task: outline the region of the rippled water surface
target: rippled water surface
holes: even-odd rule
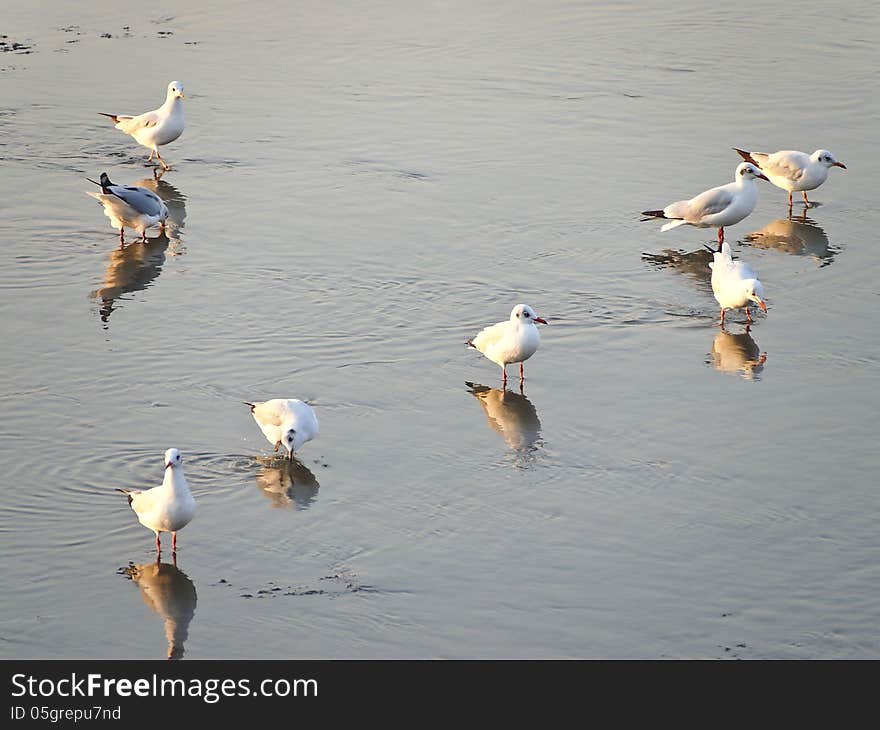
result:
[[[498,2],[202,2],[149,5],[6,1],[0,49],[0,337],[0,465],[0,656],[23,658],[619,657],[876,658],[880,655],[880,502],[876,481],[880,370],[876,238],[878,8],[874,2],[773,4]],[[787,218],[785,192],[762,182],[755,213],[726,232],[738,255],[759,270],[770,308],[747,332],[740,312],[721,331],[702,246],[715,232],[684,227],[665,233],[638,213],[731,180],[738,159],[732,149],[829,148],[848,166],[811,195],[820,205]],[[148,488],[161,482],[163,451],[180,448],[199,514],[181,533],[177,565],[154,565],[153,541],[114,488]],[[169,233],[122,249],[84,179],[106,171],[115,182],[151,185],[170,205]],[[519,301],[549,320],[521,395],[514,379],[504,393],[497,367],[463,345],[482,326],[504,319]],[[96,112],[136,113],[158,107],[172,78],[185,84],[187,131],[162,152],[174,168],[155,182],[143,150]],[[296,396],[314,404],[323,431],[291,468],[276,459],[241,401]]]

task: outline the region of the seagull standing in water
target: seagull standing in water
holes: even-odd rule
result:
[[[732,148],[745,160],[757,166],[767,175],[767,179],[775,186],[788,191],[788,206],[790,212],[793,205],[792,195],[793,191],[801,191],[806,208],[811,205],[805,192],[815,189],[825,182],[831,167],[847,168],[829,150],[819,149],[810,154],[793,150],[783,150],[772,153],[751,152],[736,148]]]
[[[158,148],[176,140],[185,129],[182,99],[184,95],[183,85],[178,81],[173,81],[168,84],[165,102],[157,109],[134,116],[103,113],[98,113],[109,118],[114,122],[115,128],[133,137],[140,145],[149,148],[151,152],[147,162],[151,162],[154,153],[165,170],[170,169],[159,153]]]
[[[512,310],[508,320],[486,327],[470,340],[466,341],[467,346],[472,347],[503,369],[503,384],[507,384],[507,375],[506,366],[511,363],[520,363],[520,382],[524,380],[523,362],[532,356],[538,349],[540,342],[540,336],[535,323],[547,324],[546,320],[538,316],[530,306],[518,303]]]
[[[169,448],[164,454],[165,472],[163,483],[159,486],[145,491],[139,490],[116,489],[128,495],[129,506],[136,514],[140,523],[155,533],[157,555],[161,553],[160,532],[172,532],[172,554],[176,555],[177,532],[189,523],[194,517],[196,504],[183,473],[182,458],[178,448]]]
[[[146,188],[135,186],[122,186],[113,184],[105,172],[100,175],[100,182],[85,178],[89,181],[101,187],[101,193],[88,191],[89,195],[95,198],[103,205],[105,214],[110,220],[112,226],[120,230],[120,243],[124,245],[124,227],[133,228],[141,233],[143,244],[147,241],[146,232],[147,228],[159,223],[163,233],[169,212],[166,204],[156,193]]]
[[[282,445],[287,449],[288,457],[292,461],[294,452],[319,435],[319,424],[314,410],[306,403],[297,399],[273,399],[265,402],[245,402],[250,408],[254,418],[276,453]]]
[[[712,271],[711,282],[714,295],[721,307],[721,325],[724,325],[725,310],[745,307],[748,322],[752,322],[748,304],[755,303],[766,313],[767,309],[762,285],[753,269],[743,262],[732,260],[730,245],[725,241],[714,255],[714,261],[708,264]]]
[[[757,201],[756,179],[769,180],[753,163],[743,162],[736,169],[734,182],[707,190],[690,199],[671,203],[661,210],[642,211],[642,215],[672,220],[661,227],[661,233],[686,224],[701,228],[716,227],[719,245],[724,242],[724,227],[736,224],[751,214]]]

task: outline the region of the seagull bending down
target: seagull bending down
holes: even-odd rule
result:
[[[744,161],[736,169],[734,182],[707,190],[690,199],[671,203],[661,210],[643,211],[642,215],[672,220],[661,227],[661,232],[687,224],[700,228],[717,227],[718,244],[724,242],[724,227],[736,224],[751,214],[757,201],[757,190],[755,179],[769,180],[756,165]]]
[[[273,399],[265,402],[246,403],[250,408],[255,420],[268,440],[273,446],[276,453],[282,445],[287,449],[288,457],[292,461],[294,452],[319,435],[319,424],[314,410],[306,403],[297,399]]]
[[[178,448],[169,448],[164,455],[165,473],[162,485],[145,491],[121,489],[116,490],[128,495],[129,504],[137,516],[140,523],[155,532],[157,554],[161,553],[160,532],[172,532],[172,553],[176,555],[177,532],[189,523],[194,516],[196,504],[183,473],[182,458]]]
[[[753,269],[743,262],[732,260],[730,245],[725,241],[714,255],[714,261],[708,264],[712,271],[711,282],[714,295],[721,307],[721,325],[724,325],[725,310],[745,307],[748,322],[752,322],[749,306],[749,302],[754,302],[766,313],[767,309],[762,285]]]
[[[783,150],[772,153],[751,152],[733,148],[743,159],[757,166],[767,175],[767,179],[775,186],[788,191],[788,206],[790,211],[793,205],[792,195],[793,191],[801,191],[806,208],[811,206],[806,191],[815,189],[825,182],[831,167],[847,169],[829,150],[819,149],[810,154],[793,150]]]
[[[157,109],[134,116],[99,113],[112,119],[116,128],[131,136],[141,145],[149,148],[151,152],[147,162],[151,162],[154,153],[165,170],[170,169],[159,153],[158,148],[176,140],[184,131],[184,117],[181,99],[185,98],[182,84],[175,80],[168,84],[165,102]]]
[[[124,227],[134,228],[142,234],[142,242],[146,243],[146,229],[159,223],[163,232],[169,212],[166,204],[154,191],[138,186],[122,186],[113,184],[105,172],[100,175],[100,182],[85,178],[101,188],[101,193],[87,192],[103,205],[105,214],[110,220],[112,226],[120,230],[120,243],[124,245]]]
[[[540,342],[540,336],[535,323],[547,324],[546,320],[540,318],[530,306],[518,303],[512,310],[508,320],[486,327],[470,340],[466,341],[467,345],[476,349],[493,362],[502,367],[504,385],[507,381],[506,366],[511,363],[520,363],[520,382],[524,380],[523,362],[532,356],[538,349]]]

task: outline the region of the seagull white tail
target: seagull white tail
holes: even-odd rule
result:
[[[663,232],[667,231],[682,225],[684,225],[688,222],[684,220],[675,220],[670,222],[663,225],[660,230]]]

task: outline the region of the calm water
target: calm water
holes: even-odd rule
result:
[[[876,480],[880,361],[877,273],[877,3],[738,4],[510,2],[206,2],[180,13],[162,7],[6,1],[0,49],[0,335],[1,339],[0,656],[22,658],[620,657],[873,658],[880,656],[880,501]],[[757,210],[727,235],[765,283],[770,309],[746,334],[741,313],[721,333],[701,247],[715,232],[684,227],[664,234],[637,213],[731,180],[738,159],[731,149],[829,148],[848,165],[812,195],[821,205],[788,221],[785,193],[762,182]],[[122,250],[83,178],[106,172],[118,183],[150,182],[146,153],[96,112],[138,113],[158,106],[171,79],[185,83],[187,130],[162,152],[175,168],[154,184],[172,209],[170,236]],[[157,486],[168,446],[180,447],[200,512],[180,534],[178,565],[153,566],[153,541],[114,488]],[[549,319],[538,354],[527,363],[525,393],[501,392],[498,368],[463,345],[481,326],[504,319],[519,301]],[[276,461],[242,401],[283,396],[310,399],[323,429],[292,471]]]

